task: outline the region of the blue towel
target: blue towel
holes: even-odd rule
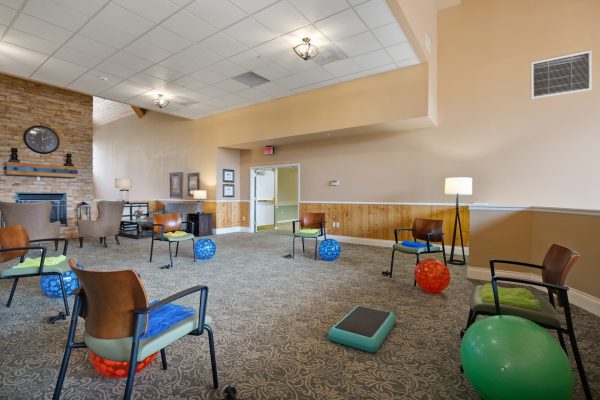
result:
[[[161,334],[163,332],[172,326],[194,315],[196,311],[192,308],[173,304],[167,304],[149,313],[148,325],[146,332],[141,338],[145,338]],[[155,300],[149,304],[152,305],[159,301]]]
[[[411,241],[403,240],[401,243],[403,246],[417,248],[426,248],[427,246],[427,244],[414,241]]]

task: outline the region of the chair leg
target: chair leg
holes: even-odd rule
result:
[[[175,257],[178,257],[178,254],[179,242],[176,242],[176,246]]]
[[[417,252],[416,257],[416,264],[414,265],[418,265],[420,261],[419,255]],[[413,281],[413,286],[416,287],[416,276]]]
[[[71,322],[68,335],[68,338],[57,382],[54,392],[53,396],[53,400],[59,400],[67,369],[73,345],[74,339],[78,318],[74,317],[75,318],[71,318]],[[73,311],[73,315],[79,315],[80,305],[80,299],[78,295],[75,300]]]
[[[84,239],[82,238],[84,237],[79,237],[80,248],[82,248]]]
[[[444,260],[444,264],[447,268],[447,263],[445,249],[444,243],[443,242],[441,243],[443,255]]]
[[[559,341],[560,344],[563,349],[568,356],[568,353],[564,339],[564,336],[562,331],[558,329],[557,328],[557,333]]]
[[[103,237],[100,237],[100,244],[104,243],[103,242]]]
[[[477,316],[477,315],[471,308],[469,311],[469,314],[467,322],[466,327],[461,330],[460,335],[462,338],[464,335],[464,334],[468,328],[472,325],[475,320]]]
[[[171,268],[173,267],[172,254],[171,243],[173,243],[169,241],[168,243],[169,247],[169,260],[170,260],[169,264],[169,268]]]
[[[196,262],[195,249],[195,245],[193,237],[191,240],[192,244],[192,251],[193,257],[193,261]]]
[[[302,237],[302,244],[303,251],[304,253],[305,249],[304,237]]]
[[[14,294],[19,278],[15,278],[13,282],[13,283],[9,297],[7,304],[7,309],[11,305]]]
[[[151,240],[151,249],[150,258],[149,262],[152,262],[153,249],[154,239],[154,235],[153,233]]]
[[[216,358],[214,344],[214,339],[212,329],[208,326],[205,325],[204,329],[208,332],[209,344],[211,361],[211,365],[213,381],[213,386],[216,390],[219,387],[217,371]]]
[[[392,277],[394,262],[395,248],[394,250],[393,248],[392,253],[390,268],[389,273],[386,274],[391,278]],[[386,275],[385,273],[384,271],[384,275]]]
[[[69,316],[69,309],[66,291],[62,274],[55,274],[58,275],[62,293],[63,300],[65,308],[65,312],[66,316]]]
[[[104,247],[107,248],[107,244],[106,237],[103,237],[103,239]]]
[[[293,237],[292,252],[292,259],[296,258],[295,257],[295,242],[296,236]]]
[[[580,377],[581,382],[584,392],[586,400],[591,400],[592,398],[591,392],[585,372],[582,360],[579,352],[577,343],[575,338],[575,334],[571,326],[568,330],[570,331],[568,333],[573,353],[576,363]]]
[[[314,258],[316,261],[317,257],[317,246],[318,240],[319,239],[315,238],[315,245]]]
[[[55,247],[55,251],[58,251],[58,240],[56,240],[54,241]]]
[[[162,369],[165,370],[167,369],[167,363],[166,352],[164,348],[160,350],[162,366]]]
[[[117,244],[117,245],[121,245],[120,244],[119,240],[118,235],[115,235],[114,237]]]

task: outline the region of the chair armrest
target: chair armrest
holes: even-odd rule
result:
[[[164,236],[164,225],[162,224],[154,224],[153,222],[152,226],[153,228],[156,227],[161,227],[161,237]],[[153,237],[155,233],[154,230],[154,229],[152,230],[153,232]]]
[[[195,226],[194,222],[188,221],[182,221],[181,225],[185,224],[189,226],[190,226],[192,234],[194,231],[194,226]]]
[[[42,246],[29,246],[27,247],[8,248],[0,249],[0,252],[21,251],[19,250],[39,250],[42,252],[41,257],[39,269],[40,276],[43,272],[44,263],[46,255],[47,249],[46,247]]]
[[[301,221],[299,220],[294,220],[293,222],[292,220],[292,225],[293,233],[297,232],[296,231],[296,223],[298,223]]]
[[[529,267],[539,269],[543,269],[543,267],[539,265],[535,264],[518,261],[508,260],[494,259],[490,259],[490,268],[492,277],[496,276],[495,275],[495,264],[497,263],[515,265]]]
[[[66,255],[69,241],[65,238],[48,238],[44,239],[40,239],[30,240],[30,243],[38,242],[55,241],[60,241],[64,242],[62,255]]]
[[[565,286],[553,284],[542,282],[526,279],[494,276],[492,279],[492,286],[496,311],[497,314],[500,314],[500,308],[498,292],[497,283],[499,281],[528,284],[529,285],[544,287],[547,289],[552,289],[556,290],[561,300],[566,302],[562,304],[568,304],[568,293],[569,288]]]
[[[395,242],[398,243],[398,232],[405,231],[412,231],[412,228],[395,228],[394,230],[394,234]]]
[[[430,232],[428,233],[427,234],[427,240],[426,238],[427,246],[427,251],[430,251],[430,243],[431,241],[432,243],[431,236],[441,236],[441,240],[440,241],[442,244],[443,247],[444,243],[444,239],[443,241],[444,233],[442,232]]]

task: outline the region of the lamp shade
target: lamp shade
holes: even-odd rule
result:
[[[205,200],[207,197],[207,191],[205,190],[194,190],[193,192],[192,190],[193,198],[196,200]]]
[[[115,188],[119,189],[120,190],[130,190],[132,185],[131,180],[132,179],[126,178],[116,178],[115,181]]]
[[[472,177],[449,177],[445,179],[445,194],[450,195],[454,195],[458,194],[463,195],[472,195]]]

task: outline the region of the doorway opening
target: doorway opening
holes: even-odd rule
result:
[[[250,208],[251,228],[253,232],[265,231],[287,233],[292,232],[292,223],[299,218],[299,187],[299,164],[293,165],[284,165],[257,167],[252,167],[250,172],[251,180],[251,203]]]

